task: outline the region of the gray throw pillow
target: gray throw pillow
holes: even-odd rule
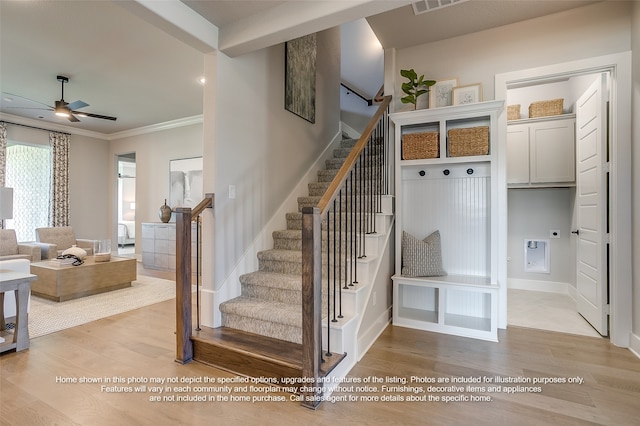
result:
[[[402,237],[402,275],[408,277],[444,276],[448,274],[442,268],[441,244],[440,232],[436,230],[422,241],[404,231]]]

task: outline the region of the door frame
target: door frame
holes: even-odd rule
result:
[[[499,74],[495,75],[495,99],[506,101],[508,88],[535,83],[552,82],[579,75],[609,72],[611,76],[610,105],[611,155],[610,159],[611,167],[609,189],[610,221],[610,248],[611,252],[610,269],[610,342],[617,346],[629,348],[632,329],[632,261],[631,250],[632,246],[631,165],[631,96],[632,89],[631,62],[631,51]],[[497,200],[500,210],[499,249],[500,263],[499,280],[501,284],[499,292],[499,328],[506,328],[507,322],[507,209],[506,190],[503,199]],[[498,128],[501,136],[498,157],[506,160],[506,143],[507,125],[506,114],[502,113],[498,121]],[[499,172],[506,179],[506,161],[500,161]]]

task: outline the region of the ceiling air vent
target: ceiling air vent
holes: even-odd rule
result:
[[[412,6],[415,14],[417,15],[428,12],[445,7],[458,3],[465,2],[469,0],[421,0],[421,1],[413,3]]]

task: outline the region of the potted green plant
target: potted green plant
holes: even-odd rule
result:
[[[425,80],[424,75],[418,76],[414,69],[405,70],[403,68],[400,72],[401,76],[406,78],[410,81],[402,83],[402,91],[407,95],[401,98],[401,103],[410,103],[414,105],[414,110],[416,109],[418,97],[430,91],[430,87],[434,85],[437,81],[433,80]]]

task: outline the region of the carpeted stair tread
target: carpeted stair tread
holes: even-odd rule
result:
[[[311,183],[308,185],[308,189],[309,195],[314,196],[322,196],[326,191],[330,185],[331,184],[330,180],[325,182],[321,182]]]
[[[268,301],[241,296],[220,304],[220,309],[223,314],[231,314],[270,323],[284,324],[289,326],[302,328],[302,311],[301,306],[278,302]]]
[[[256,271],[251,273],[243,274],[240,278],[241,283],[250,285],[267,287],[275,289],[295,290],[297,291],[301,290],[302,284],[302,279],[300,275],[292,274],[287,274],[264,271]]]
[[[258,260],[271,260],[289,262],[302,262],[302,254],[300,251],[292,250],[288,250],[268,249],[257,253]]]
[[[319,171],[318,171],[317,175],[318,177],[318,181],[321,182],[331,182],[338,172],[338,169],[324,169]]]

